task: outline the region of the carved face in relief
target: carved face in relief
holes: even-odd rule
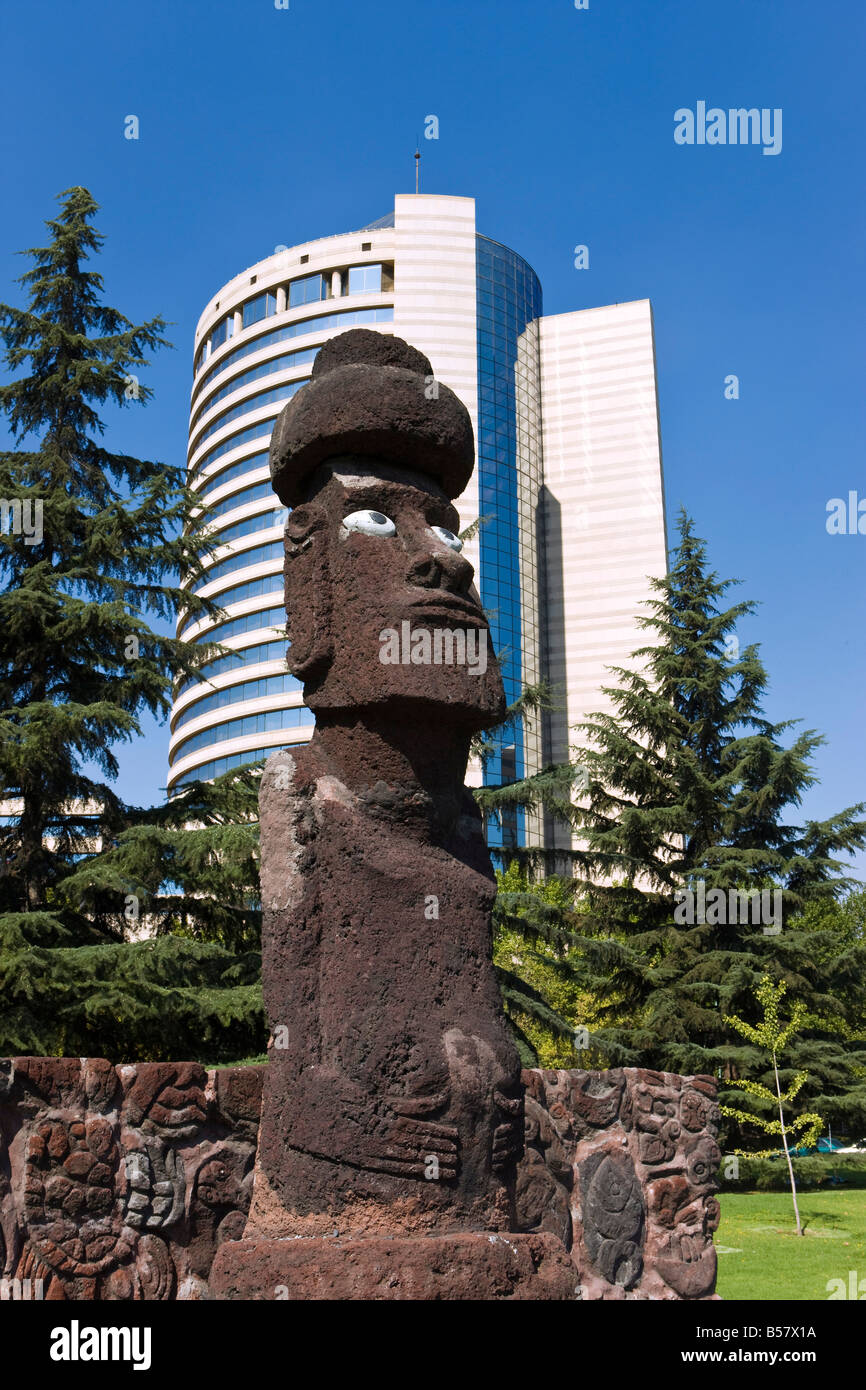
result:
[[[504,693],[486,622],[473,581],[474,573],[458,538],[459,516],[443,491],[427,476],[366,460],[337,459],[322,467],[314,480],[310,500],[294,509],[287,523],[286,592],[291,670],[305,682],[305,697],[312,710],[391,706],[409,703],[436,707],[436,717],[469,731],[497,722],[504,711]]]

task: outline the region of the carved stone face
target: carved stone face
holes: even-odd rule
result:
[[[286,601],[291,648],[290,669],[305,682],[305,698],[314,711],[406,705],[435,707],[436,717],[468,730],[498,722],[504,710],[504,690],[474,581],[474,569],[460,551],[458,514],[444,493],[429,477],[365,459],[336,459],[320,469],[311,490],[311,500],[293,510],[286,528]]]

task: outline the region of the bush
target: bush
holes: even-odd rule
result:
[[[866,1158],[853,1155],[815,1155],[792,1160],[797,1188],[805,1190],[826,1189],[839,1185],[851,1188],[866,1188]],[[738,1178],[725,1176],[725,1168],[731,1161],[730,1155],[723,1155],[720,1171],[722,1191],[752,1192],[790,1191],[790,1182],[786,1164],[780,1151],[778,1158],[760,1158],[738,1157]]]

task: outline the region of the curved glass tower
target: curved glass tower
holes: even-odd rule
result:
[[[499,656],[508,704],[517,699],[525,685],[539,681],[539,635],[541,600],[537,569],[537,516],[541,483],[541,399],[538,324],[542,316],[542,290],[537,276],[525,260],[510,249],[478,234],[477,251],[478,394],[479,398],[478,479],[481,526],[479,532],[483,603],[489,615],[493,645]],[[519,722],[493,734],[494,752],[488,759],[484,773],[494,786],[538,771],[540,748],[530,729]],[[488,826],[490,847],[525,843],[524,813]]]
[[[270,433],[283,404],[307,381],[320,344],[335,334],[360,325],[391,331],[393,320],[393,258],[378,261],[357,234],[279,251],[223,287],[203,314],[197,329],[189,434],[189,481],[210,509],[209,520],[218,544],[198,592],[216,598],[224,612],[220,620],[179,621],[177,633],[191,640],[216,640],[231,648],[231,655],[218,658],[176,691],[171,720],[169,791],[194,778],[209,778],[280,747],[305,741],[312,733],[313,717],[303,704],[300,684],[286,672],[282,569],[285,514],[270,486],[268,464]]]
[[[190,483],[207,505],[218,542],[200,592],[219,600],[221,617],[193,622],[180,615],[177,632],[191,640],[217,639],[231,650],[176,691],[171,720],[169,790],[310,739],[314,725],[297,682],[286,672],[282,573],[284,513],[270,487],[267,454],[273,423],[286,401],[308,380],[316,353],[326,340],[356,325],[397,334],[428,355],[436,377],[454,390],[470,411],[477,442],[477,468],[457,506],[464,526],[481,521],[467,549],[490,622],[509,701],[544,677],[560,695],[553,714],[497,732],[481,777],[494,784],[530,774],[568,754],[569,726],[599,704],[606,665],[624,664],[641,639],[634,618],[649,591],[645,576],[666,571],[652,326],[648,302],[544,317],[540,280],[521,255],[477,232],[473,198],[398,194],[393,212],[360,230],[277,250],[224,285],[206,307],[196,328],[188,458]],[[490,848],[543,843],[545,831],[533,816],[488,826]],[[615,534],[610,523],[627,490],[639,534]],[[594,585],[596,563],[616,569],[613,584]],[[579,554],[568,546],[579,535]]]

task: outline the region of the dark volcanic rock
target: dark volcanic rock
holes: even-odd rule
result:
[[[286,528],[286,597],[293,668],[317,717],[317,731],[307,748],[271,755],[261,785],[264,995],[272,1036],[248,1238],[344,1233],[381,1235],[513,1229],[515,1165],[522,1148],[523,1107],[519,1060],[506,1028],[491,958],[493,876],[477,808],[463,785],[471,733],[502,718],[505,696],[469,565],[453,535],[460,522],[449,501],[472,472],[473,444],[468,412],[443,386],[428,398],[429,362],[402,341],[354,330],[323,348],[313,380],[284,409],[272,446],[274,486],[297,505]],[[421,659],[383,660],[382,633],[403,631],[417,635]],[[446,628],[461,643],[435,660],[433,639]]]
[[[719,1219],[715,1172],[715,1090],[711,1080],[623,1069],[612,1073],[526,1070],[526,1150],[517,1170],[518,1229],[533,1240],[509,1232],[397,1237],[330,1235],[311,1239],[242,1241],[250,1196],[264,1067],[230,1068],[203,1074],[191,1063],[115,1067],[103,1059],[0,1059],[0,1276],[0,1300],[15,1297],[59,1300],[208,1298],[212,1266],[219,1260],[216,1294],[254,1298],[319,1297],[573,1297],[576,1285],[584,1299],[703,1299],[713,1297],[716,1264],[712,1236]],[[135,1084],[143,1116],[181,1076],[200,1084],[206,1110],[157,1134],[152,1125],[132,1124],[122,1098]],[[670,1163],[647,1168],[640,1163],[634,1112],[647,1124],[654,1108],[675,1110],[683,1130]],[[612,1085],[620,1099],[620,1111],[598,1127],[584,1128],[585,1095],[604,1099]],[[571,1250],[570,1265],[563,1266],[560,1245]]]
[[[465,406],[447,386],[434,380],[429,360],[402,340],[369,330],[354,329],[330,341],[319,351],[310,382],[287,404],[275,424],[270,447],[271,473],[274,489],[286,505],[295,506],[305,499],[311,477],[320,464],[339,456],[364,456],[432,477],[450,499],[459,496],[469,481],[474,467],[474,442],[471,420]]]

